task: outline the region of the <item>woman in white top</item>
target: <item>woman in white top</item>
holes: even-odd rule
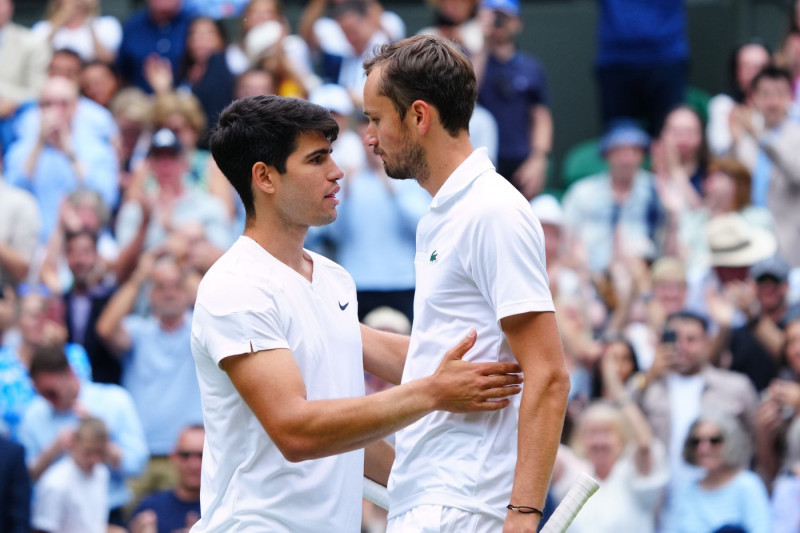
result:
[[[579,469],[587,471],[600,481],[600,489],[585,505],[570,527],[567,533],[610,533],[624,532],[651,533],[655,531],[655,510],[662,497],[668,478],[664,448],[654,436],[642,412],[628,397],[620,376],[617,360],[612,357],[603,357],[601,367],[605,392],[614,402],[598,402],[589,406],[580,416],[573,433],[572,448],[581,461],[570,454],[568,449],[560,449],[556,473],[561,472],[559,479],[554,479],[554,494],[559,498],[559,487],[567,488]]]
[[[34,34],[50,43],[54,50],[67,48],[77,52],[86,63],[96,59],[106,62],[113,62],[122,39],[122,27],[118,20],[111,16],[100,16],[99,0],[50,0],[46,10],[46,19],[36,23],[32,28]]]

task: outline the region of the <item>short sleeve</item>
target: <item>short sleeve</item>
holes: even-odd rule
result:
[[[264,308],[231,311],[220,314],[214,314],[201,304],[196,305],[193,323],[193,334],[210,357],[218,365],[225,357],[266,350],[289,348],[288,343],[277,308],[272,299],[266,299]]]
[[[495,312],[498,321],[505,317],[528,312],[550,312],[554,310],[545,264],[543,231],[527,204],[501,205],[498,201],[497,205],[490,206],[473,219],[471,226],[464,234],[467,242],[460,243],[460,247],[467,250],[465,268]]]

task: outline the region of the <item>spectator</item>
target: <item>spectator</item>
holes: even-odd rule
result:
[[[179,79],[179,65],[184,53],[187,32],[192,17],[183,7],[183,0],[147,0],[144,7],[129,17],[123,28],[123,36],[117,59],[117,65],[124,83],[133,85],[148,92],[152,92],[152,88],[145,76],[146,63],[162,60],[167,60],[172,71],[173,80]]]
[[[86,64],[81,71],[80,84],[82,94],[87,98],[108,109],[112,101],[116,95],[119,89],[119,77],[113,64],[104,62],[98,60],[94,60]]]
[[[110,469],[109,493],[108,497],[109,523],[123,526],[121,507],[129,500],[129,492],[126,486],[126,479],[140,473],[147,459],[147,448],[143,430],[134,405],[128,393],[121,387],[111,384],[99,384],[79,380],[69,365],[63,351],[56,347],[45,347],[36,352],[31,363],[30,375],[39,396],[35,398],[25,413],[20,429],[20,442],[26,447],[26,459],[32,479],[36,480],[67,451],[75,429],[82,418],[89,416],[100,418],[106,425],[110,436],[104,460]]]
[[[668,478],[664,448],[654,437],[646,420],[636,405],[625,398],[623,383],[612,377],[616,384],[612,397],[621,399],[620,407],[615,407],[610,404],[594,403],[580,415],[572,442],[573,452],[589,463],[580,466],[600,481],[600,489],[585,505],[568,530],[572,533],[588,532],[605,533],[628,531],[640,533],[652,533],[656,531],[656,509],[662,497]],[[555,482],[554,489],[570,484],[568,480],[560,479]],[[560,451],[560,462],[566,461],[563,447]],[[612,365],[607,365],[606,372],[617,373]],[[563,478],[574,477],[564,474]]]
[[[185,152],[176,135],[170,130],[162,128],[154,134],[143,172],[145,176],[149,175],[151,170],[159,189],[155,192],[143,191],[139,198],[126,201],[120,209],[117,220],[117,235],[120,245],[124,247],[131,243],[142,225],[146,225],[146,235],[144,241],[144,250],[150,250],[164,243],[171,231],[190,221],[196,221],[202,223],[209,239],[215,246],[223,250],[229,246],[231,239],[231,229],[223,206],[217,199],[201,191],[188,188],[185,184],[186,177],[189,167]]]
[[[76,51],[85,62],[96,60],[113,63],[122,38],[122,28],[118,20],[112,16],[100,16],[100,0],[49,0],[46,9],[46,18],[34,24],[31,30],[35,36],[49,43],[55,50],[66,48]]]
[[[6,183],[0,173],[0,291],[9,286],[14,286],[25,279],[39,241],[41,220],[39,209],[35,199],[29,192]]]
[[[2,128],[6,128],[6,120],[12,117],[22,103],[37,97],[45,82],[47,65],[50,57],[50,49],[45,44],[34,38],[28,29],[13,22],[14,0],[0,0],[0,27],[3,37],[0,47],[0,64],[4,65],[0,72],[0,121]],[[2,131],[1,145],[8,146],[10,132]]]
[[[656,3],[645,0],[600,0],[600,9],[596,63],[603,123],[607,129],[617,118],[630,117],[646,120],[649,133],[654,134],[660,131],[665,117],[670,109],[684,100],[688,74],[689,45],[686,27],[686,9],[684,0],[667,0]]]
[[[784,354],[785,362],[778,379],[773,380],[763,394],[756,421],[756,470],[767,485],[777,491],[779,483],[788,484],[784,489],[794,486],[800,488],[796,480],[780,478],[785,475],[796,476],[800,475],[800,317],[794,317],[787,325],[785,331],[786,340]],[[800,522],[795,521],[794,525],[800,528]]]
[[[788,321],[800,315],[800,305],[790,305],[787,299],[789,267],[780,256],[774,256],[759,262],[750,267],[748,278],[742,282],[733,282],[726,290],[727,301],[746,317],[746,323],[733,329],[729,321],[724,322],[717,320],[721,328],[719,342],[730,350],[730,369],[742,373],[750,378],[757,390],[761,392],[778,376],[782,353],[786,341],[784,329]],[[731,318],[734,314],[735,310],[731,310],[724,314]]]
[[[76,137],[83,139],[95,139],[109,149],[116,140],[117,129],[111,114],[106,108],[88,98],[80,96],[75,110],[72,125]],[[69,80],[77,86],[80,82],[81,73],[84,67],[84,63],[75,51],[67,49],[59,49],[54,52],[47,70],[48,78],[64,78]],[[17,142],[23,140],[33,141],[39,134],[41,115],[41,108],[32,102],[20,110],[12,125],[13,141]]]
[[[603,271],[610,265],[615,242],[625,246],[626,255],[653,256],[655,252],[655,240],[662,222],[662,208],[655,189],[653,175],[641,168],[649,141],[648,135],[633,122],[623,121],[612,126],[604,136],[601,145],[601,152],[608,162],[609,172],[585,178],[572,185],[566,193],[563,201],[566,225],[572,236],[588,252],[588,264],[590,269],[597,272]]]
[[[658,139],[654,141],[651,147],[652,167],[657,177],[656,183],[659,188],[659,194],[663,198],[666,193],[665,187],[673,188],[671,193],[679,195],[685,204],[693,208],[700,204],[709,161],[709,155],[701,119],[697,112],[690,106],[683,104],[674,109],[667,115]]]
[[[226,54],[231,71],[238,76],[251,67],[260,67],[276,74],[275,92],[266,94],[279,94],[285,96],[307,94],[321,83],[320,79],[314,74],[310,50],[305,40],[292,32],[281,0],[251,0],[247,5],[242,17],[239,42],[230,45]]]
[[[276,75],[270,71],[260,67],[253,67],[247,69],[237,77],[234,92],[235,99],[238,99],[250,96],[276,94],[277,80]]]
[[[145,473],[131,485],[137,498],[155,490],[171,486],[175,481],[167,459],[182,427],[203,421],[196,371],[190,348],[191,320],[191,305],[184,275],[172,257],[163,256],[157,260],[151,252],[143,257],[135,273],[113,296],[98,320],[96,328],[99,336],[121,360],[123,365],[122,383],[132,398],[143,426],[151,458]],[[148,301],[150,312],[145,318],[131,313],[144,281],[151,281]]]
[[[753,424],[758,402],[756,391],[748,379],[740,374],[714,367],[710,364],[711,348],[707,321],[698,315],[685,310],[672,315],[667,319],[665,328],[674,332],[674,340],[665,336],[656,351],[656,358],[641,389],[636,392],[636,397],[657,438],[667,445],[671,475],[667,504],[661,517],[672,517],[675,512],[675,497],[685,484],[698,479],[698,470],[690,463],[685,462],[682,452],[686,438],[690,433],[690,425],[704,409],[720,409],[728,417],[739,419],[745,428],[747,437],[753,439]]]
[[[20,445],[9,440],[0,433],[0,530],[6,533],[30,533],[30,506],[31,490],[30,481],[24,459],[24,448]]]
[[[668,533],[712,532],[733,531],[752,533],[768,533],[770,529],[770,515],[768,495],[763,483],[753,472],[747,470],[752,448],[749,437],[736,420],[726,413],[705,412],[690,427],[682,454],[687,462],[705,469],[703,478],[689,484],[679,492],[670,521],[664,531]]]
[[[433,9],[433,24],[419,30],[417,34],[431,34],[443,36],[458,44],[468,56],[474,56],[480,53],[484,48],[484,34],[477,16],[479,0],[428,0],[427,2]]]
[[[109,471],[105,464],[109,442],[108,430],[102,420],[90,417],[81,419],[74,433],[67,455],[47,470],[36,485],[31,522],[35,533],[105,533],[108,528],[107,504],[109,488]]]
[[[143,162],[149,147],[150,133],[152,118],[152,103],[149,97],[140,89],[133,87],[128,87],[121,90],[114,98],[109,108],[119,129],[119,143],[117,151],[120,171],[119,182],[119,197],[123,199],[130,184],[133,179],[133,175]]]
[[[775,67],[767,67],[753,78],[753,93],[752,97],[754,108],[763,118],[763,127],[757,124],[752,111],[741,110],[732,120],[733,153],[748,167],[753,177],[752,194],[753,205],[767,208],[779,224],[775,227],[781,255],[794,267],[800,266],[800,234],[796,231],[800,224],[800,212],[795,207],[800,199],[800,161],[797,157],[797,147],[800,142],[800,124],[788,119],[788,113],[792,100],[792,81],[789,72]]]
[[[116,289],[116,285],[98,253],[96,234],[88,230],[79,230],[66,235],[65,241],[66,249],[66,259],[74,281],[72,286],[64,295],[68,340],[79,344],[86,349],[92,368],[92,375],[95,382],[120,384],[121,374],[121,367],[119,362],[106,347],[95,331],[95,325]]]
[[[201,464],[205,433],[203,426],[188,426],[182,429],[169,456],[170,465],[177,475],[177,482],[174,489],[162,491],[145,498],[133,513],[129,527],[130,533],[171,533],[189,528],[200,518],[200,498]]]
[[[0,349],[0,414],[13,439],[19,438],[18,430],[24,415],[36,396],[34,385],[29,376],[29,370],[36,352],[46,346],[55,344],[62,346],[71,369],[80,380],[89,382],[92,378],[90,362],[85,350],[79,345],[65,342],[67,334],[60,312],[60,301],[37,292],[31,292],[20,295],[17,325],[20,337],[18,344]]]
[[[363,89],[366,79],[363,68],[363,61],[372,56],[375,46],[392,41],[382,25],[382,20],[372,8],[378,4],[373,0],[339,0],[332,2],[328,0],[312,0],[305,8],[300,26],[307,29],[301,32],[313,50],[321,52],[320,69],[322,80],[327,83],[336,83],[346,88],[355,105],[360,108],[363,97]],[[319,20],[327,4],[330,9],[330,15],[337,22],[335,26]],[[342,33],[345,38],[343,42],[339,37]]]
[[[523,29],[518,0],[484,0],[482,5],[486,47],[474,56],[476,76],[479,81],[479,102],[492,113],[497,123],[504,126],[498,129],[498,173],[506,177],[530,200],[544,188],[547,174],[548,157],[552,148],[553,132],[552,116],[549,108],[547,83],[543,67],[535,58],[519,50],[514,39]]]
[[[707,230],[709,222],[712,218],[729,213],[735,213],[741,216],[749,226],[773,232],[773,220],[767,209],[751,205],[751,177],[748,168],[734,158],[712,160],[708,168],[707,175],[703,185],[704,194],[699,205],[693,208],[680,198],[674,200],[670,198],[671,191],[662,190],[661,197],[666,209],[676,220],[674,254],[684,258],[689,269],[695,271],[707,268],[711,262],[711,252],[708,241]]]
[[[100,140],[85,127],[77,126],[75,121],[79,95],[77,85],[66,78],[56,77],[48,79],[38,104],[39,114],[38,135],[21,139],[10,147],[6,161],[6,173],[9,183],[31,191],[36,198],[42,214],[42,230],[39,238],[44,243],[56,227],[60,203],[67,194],[81,187],[85,187],[98,191],[107,205],[114,205],[117,197],[117,161],[111,144]]]
[[[708,114],[709,118],[706,130],[710,151],[717,157],[729,155],[733,142],[731,128],[731,119],[734,114],[746,113],[748,109],[752,109],[752,82],[754,77],[765,67],[770,63],[771,52],[761,40],[754,39],[741,44],[732,52],[728,67],[728,92],[719,94],[710,99],[708,106]]]
[[[612,401],[616,399],[614,395],[617,391],[615,387],[617,382],[621,383],[624,387],[629,387],[629,381],[635,377],[640,372],[640,368],[636,352],[632,344],[622,336],[609,336],[603,342],[603,351],[593,371],[593,378],[591,398]],[[613,370],[614,376],[608,375]]]
[[[227,42],[221,23],[208,17],[199,17],[190,22],[184,54],[177,83],[178,87],[188,90],[196,96],[202,107],[206,124],[216,124],[220,111],[232,101],[235,79],[228,67],[224,53]],[[207,147],[207,132],[203,131],[199,141],[200,146]]]

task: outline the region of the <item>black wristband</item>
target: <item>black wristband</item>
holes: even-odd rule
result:
[[[528,506],[519,506],[510,504],[505,507],[509,510],[515,511],[524,514],[537,514],[543,517],[543,512],[539,509],[534,507]]]

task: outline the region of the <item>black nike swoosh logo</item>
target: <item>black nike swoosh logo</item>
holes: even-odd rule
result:
[[[343,311],[349,306],[349,302],[348,302],[343,305],[339,302],[339,306],[342,311]]]

